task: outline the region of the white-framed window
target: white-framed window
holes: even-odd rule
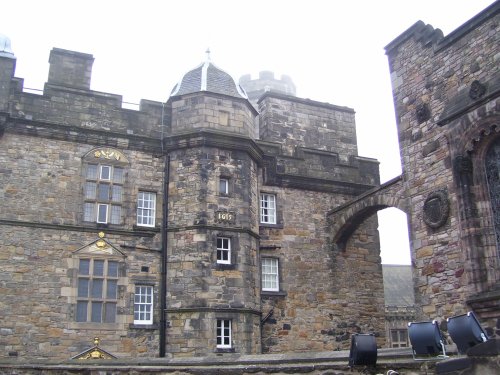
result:
[[[224,264],[230,264],[231,262],[231,239],[226,237],[217,237],[217,263]]]
[[[112,224],[122,224],[122,206],[123,184],[123,177],[124,173],[123,168],[111,165],[95,164],[87,164],[85,176],[86,180],[84,186],[84,201],[83,220],[87,222],[95,222],[103,224],[111,223]]]
[[[226,178],[220,178],[219,181],[219,194],[222,195],[228,195],[229,193],[229,180]]]
[[[260,198],[260,222],[266,224],[276,224],[276,194],[261,193]]]
[[[232,323],[230,319],[217,319],[217,330],[216,334],[217,338],[217,348],[231,348],[232,338],[232,330],[231,323]]]
[[[137,225],[142,226],[154,227],[155,225],[156,198],[156,193],[140,191],[138,194],[137,205]]]
[[[115,260],[82,258],[79,262],[77,281],[77,294],[76,317],[76,322],[114,323],[116,318],[118,267],[119,263]]]
[[[279,273],[278,258],[262,258],[261,261],[262,283],[262,291],[279,291]]]
[[[153,324],[153,286],[143,285],[135,285],[134,306],[134,324]]]

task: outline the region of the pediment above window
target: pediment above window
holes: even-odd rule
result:
[[[116,359],[117,357],[105,350],[99,347],[99,341],[100,341],[98,337],[97,336],[94,340],[94,346],[72,357],[71,359],[85,360],[108,359]]]
[[[89,244],[77,250],[72,254],[77,255],[88,255],[97,256],[95,255],[119,257],[125,258],[126,254],[121,251],[104,238],[105,235],[104,232],[100,232],[97,239]]]

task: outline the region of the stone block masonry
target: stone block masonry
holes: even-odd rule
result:
[[[0,59],[0,296],[0,336],[0,357],[68,359],[82,353],[96,336],[106,345],[105,350],[118,358],[153,358],[164,354],[171,358],[234,356],[275,353],[347,349],[351,332],[373,332],[384,345],[382,281],[375,218],[360,226],[343,252],[332,247],[328,210],[379,184],[377,161],[357,156],[354,112],[350,109],[274,93],[262,97],[260,121],[254,122],[256,110],[226,73],[212,67],[202,74],[216,73],[217,91],[189,91],[198,84],[194,82],[164,103],[142,101],[138,112],[121,108],[121,96],[90,90],[92,55],[57,49],[51,52],[49,79],[41,96],[23,92],[22,79],[13,77],[13,59]],[[262,284],[273,281],[272,292]]]

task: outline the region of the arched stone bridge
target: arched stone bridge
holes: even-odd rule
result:
[[[372,189],[357,197],[353,200],[328,212],[327,217],[330,223],[330,229],[333,236],[333,242],[339,250],[345,250],[347,241],[354,232],[363,221],[380,210],[390,207],[395,207],[409,214],[408,207],[404,192],[403,179],[401,175],[375,188]]]

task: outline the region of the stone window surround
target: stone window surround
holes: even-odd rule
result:
[[[217,263],[220,264],[232,264],[231,251],[231,245],[232,239],[229,237],[221,236],[217,236],[216,244],[217,258]],[[227,260],[223,259],[227,256]]]
[[[261,260],[260,264],[261,268],[261,292],[264,294],[276,294],[280,293],[281,295],[281,274],[280,259],[276,256],[261,256]],[[277,273],[276,278],[277,288],[273,289],[269,288],[264,288],[263,283],[263,261],[266,260],[274,260],[276,261]]]
[[[124,274],[124,262],[123,258],[114,256],[105,257],[101,256],[90,256],[86,254],[84,255],[75,257],[70,260],[69,268],[73,270],[72,284],[71,287],[72,291],[68,301],[72,306],[70,310],[70,317],[68,320],[68,328],[71,329],[97,330],[108,331],[119,331],[125,329],[126,316],[119,314],[118,311],[124,307],[124,301],[120,297],[120,290],[123,286],[129,284]],[[76,309],[78,282],[78,271],[80,259],[89,259],[87,258],[98,259],[105,259],[116,261],[118,262],[117,303],[117,310],[116,321],[113,323],[77,322],[76,319]]]
[[[232,189],[230,189],[230,183],[231,179],[230,178],[225,176],[226,175],[221,175],[219,178],[218,190],[218,194],[221,196],[229,196]],[[225,189],[222,189],[223,184],[225,185]]]
[[[217,349],[233,349],[232,323],[232,319],[222,318],[216,318],[216,337],[217,341],[216,345]],[[228,339],[229,344],[223,343]],[[227,329],[230,332],[226,332]],[[219,334],[219,329],[221,331]],[[221,342],[219,345],[219,341]]]
[[[141,275],[139,276],[131,276],[130,282],[128,294],[131,302],[130,313],[133,322],[134,312],[134,306],[135,286],[151,286],[153,289],[153,311],[152,322],[151,324],[137,323],[129,323],[128,328],[133,329],[154,330],[158,329],[158,317],[155,317],[156,313],[154,306],[159,306],[158,295],[159,297],[159,291],[157,285],[157,279],[152,276],[147,276]]]
[[[80,257],[78,263],[79,265],[77,277],[77,302],[76,321],[82,323],[115,323],[116,317],[118,294],[119,261],[114,259],[86,257]],[[102,306],[99,310],[99,321],[94,320],[94,305]],[[85,310],[83,311],[85,320],[78,320],[84,317],[78,315],[78,306],[84,306]],[[108,308],[113,305],[114,307],[112,316],[108,316]],[[85,286],[84,290],[86,295],[80,295],[80,285]],[[114,285],[114,296],[110,295],[110,285]],[[96,264],[102,264],[102,270],[98,273]],[[112,263],[115,268],[113,274],[109,274]],[[98,290],[95,289],[95,285],[101,285]],[[93,295],[97,290],[99,295]],[[87,267],[82,267],[83,264],[87,264]],[[81,270],[86,268],[87,272]],[[112,319],[112,321],[105,321],[108,319]]]
[[[393,348],[408,347],[408,330],[405,328],[391,328],[389,334],[389,338],[392,349]],[[397,335],[397,340],[393,340],[393,335]],[[404,339],[402,339],[402,336],[404,336]]]
[[[136,222],[138,227],[154,228],[156,224],[157,191],[150,191],[146,189],[139,189],[137,195],[137,211],[136,213],[137,217]],[[151,199],[147,200],[153,202],[153,208],[147,207],[140,207],[139,205],[141,194],[143,195],[149,194]],[[145,217],[147,219],[152,218],[152,224],[139,223],[139,219],[141,216],[144,221]],[[139,210],[151,210],[151,214],[146,216],[144,215],[139,216]]]
[[[264,226],[275,226],[279,223],[278,218],[278,197],[277,193],[274,192],[260,191],[259,198],[259,225]],[[267,222],[262,221],[264,215],[263,215],[262,211],[265,207],[262,207],[263,197],[265,196],[270,197],[274,197],[274,207],[270,209],[275,211],[272,213],[274,214],[268,214],[264,216],[269,216],[274,219]],[[265,209],[270,210],[269,208],[266,207]]]
[[[145,325],[149,325],[149,326],[153,324],[154,316],[154,299],[155,295],[154,290],[154,286],[150,284],[135,283],[134,288],[134,323],[133,321],[134,326]],[[135,319],[136,308],[136,304],[138,304],[136,300],[137,295],[137,288],[141,288],[140,291],[140,296],[142,296],[142,288],[147,288],[145,296],[149,296],[151,298],[150,302],[144,302],[140,301],[139,304],[144,306],[146,306],[146,311],[137,311],[143,314],[149,311],[150,319]]]
[[[82,168],[81,173],[83,186],[82,187],[83,194],[82,197],[82,210],[80,218],[81,222],[82,223],[87,226],[93,224],[98,228],[106,228],[110,225],[123,225],[123,216],[124,212],[123,199],[127,178],[127,172],[130,165],[127,157],[120,151],[114,148],[108,147],[97,147],[89,150],[82,157]],[[96,172],[100,173],[99,165],[110,166],[113,168],[121,168],[123,172],[121,178],[121,182],[114,182],[122,187],[121,192],[122,196],[121,201],[116,203],[121,207],[119,215],[119,224],[112,224],[109,219],[106,223],[97,223],[97,190],[96,191],[96,199],[85,199],[85,188],[87,181],[92,182],[98,182],[97,175],[93,178],[87,178],[87,169],[89,165],[95,165],[98,167]],[[84,211],[85,203],[95,203],[94,212],[95,219],[85,221],[85,213]],[[111,206],[108,209],[108,218],[111,211]],[[109,202],[99,202],[102,203],[107,203],[111,204],[111,198]],[[110,182],[112,182],[113,175],[111,178]]]
[[[239,245],[239,236],[233,232],[229,232],[222,230],[212,233],[213,255],[213,260],[214,268],[218,270],[233,270],[237,268],[237,264]],[[230,241],[230,259],[229,263],[221,263],[217,261],[217,239],[222,237],[223,238],[228,238]]]
[[[122,215],[124,175],[124,168],[120,165],[115,165],[106,161],[104,162],[86,162],[84,167],[85,173],[84,206],[86,207],[93,204],[91,218],[86,217],[85,209],[83,218],[85,222],[101,224],[109,224],[122,225]],[[108,186],[108,197],[105,199],[101,197],[101,187]],[[90,175],[90,166],[95,166],[95,176]],[[115,179],[115,171],[121,170],[119,180]],[[113,218],[113,210],[118,209],[118,219]],[[101,208],[105,209],[105,218],[100,218]],[[118,191],[120,196],[118,198],[114,196]],[[91,189],[89,184],[93,184],[95,189]],[[103,172],[107,169],[107,173]]]

